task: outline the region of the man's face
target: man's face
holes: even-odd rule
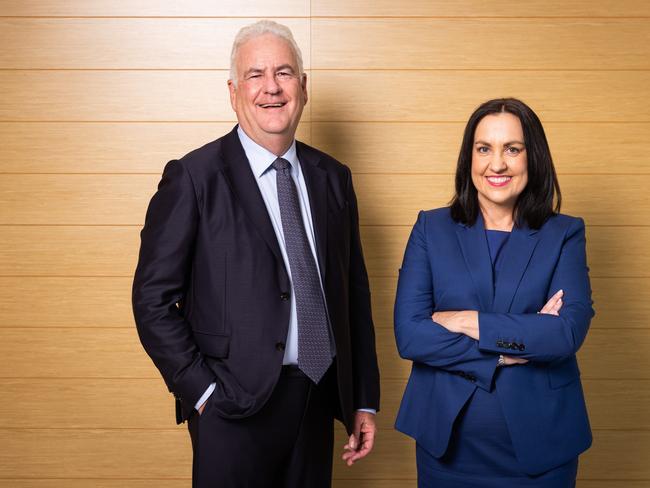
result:
[[[237,87],[232,80],[228,82],[232,107],[236,113],[239,124],[249,137],[264,147],[277,146],[268,142],[282,140],[292,141],[304,106],[307,101],[306,76],[300,76],[293,50],[288,42],[272,34],[264,34],[248,41],[240,46],[236,61]]]

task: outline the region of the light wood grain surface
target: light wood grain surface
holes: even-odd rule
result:
[[[383,397],[376,453],[350,470],[335,459],[334,488],[416,488],[413,441],[391,429],[411,364],[397,355],[392,328],[392,311],[397,275],[406,242],[418,211],[444,205],[451,197],[455,166],[465,121],[476,106],[490,97],[518,96],[530,104],[542,118],[563,190],[565,212],[586,219],[588,255],[596,314],[579,358],[595,444],[581,459],[578,488],[650,487],[650,347],[650,199],[650,3],[640,0],[426,1],[361,0],[85,1],[0,0],[0,288],[0,484],[0,488],[178,488],[190,485],[191,455],[186,426],[174,426],[172,397],[139,342],[130,307],[131,284],[145,210],[166,162],[230,131],[236,120],[227,96],[230,43],[238,28],[265,16],[290,25],[300,45],[308,72],[310,97],[297,136],[350,165],[360,205],[362,239],[371,282]],[[337,426],[336,457],[344,443],[342,429]]]

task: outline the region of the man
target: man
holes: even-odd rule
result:
[[[373,446],[375,431],[374,415],[379,403],[379,379],[367,276],[359,238],[357,204],[349,169],[329,156],[293,139],[307,97],[306,80],[299,50],[288,27],[263,20],[239,31],[231,55],[230,99],[239,123],[229,134],[167,164],[157,191],[148,208],[133,291],[134,314],[142,343],[177,400],[177,422],[188,420],[194,455],[192,485],[199,488],[244,487],[325,487],[331,484],[334,416],[342,421],[350,435],[342,457],[349,465],[368,454]]]

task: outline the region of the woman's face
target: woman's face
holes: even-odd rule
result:
[[[475,131],[472,158],[471,177],[478,194],[478,198],[481,208],[500,206],[513,209],[518,198],[528,183],[527,164],[527,157],[522,127],[519,118],[512,114],[504,112],[485,116],[479,123]]]

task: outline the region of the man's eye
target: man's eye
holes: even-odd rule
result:
[[[278,77],[283,78],[289,77],[291,76],[290,73],[286,72],[278,72],[277,75]]]
[[[262,76],[259,74],[252,74],[248,76],[248,79],[252,79],[259,78]]]

